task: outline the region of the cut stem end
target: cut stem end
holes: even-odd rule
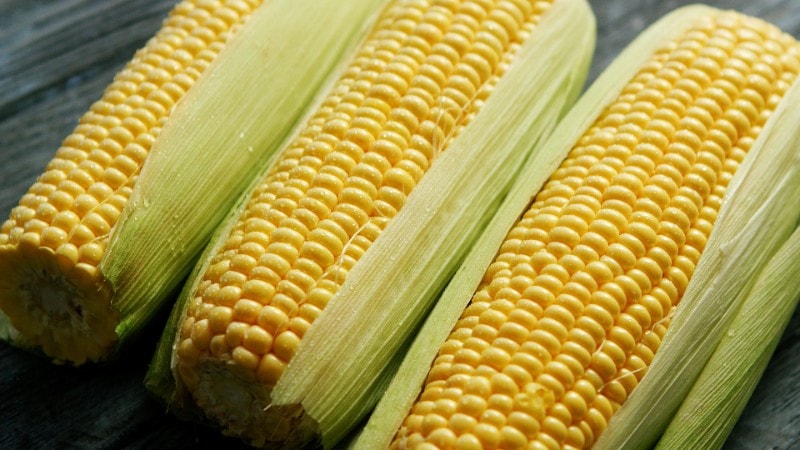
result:
[[[223,361],[216,359],[202,359],[197,364],[194,380],[184,380],[194,384],[193,396],[197,405],[204,410],[209,418],[222,428],[224,434],[245,440],[252,446],[263,448],[305,448],[309,446],[319,446],[320,433],[318,424],[306,414],[301,405],[275,405],[271,397],[271,388],[254,379],[250,373],[246,373],[230,361]]]
[[[38,347],[57,363],[67,362],[77,366],[89,361],[97,361],[109,353],[118,340],[115,330],[120,321],[119,316],[110,306],[113,291],[97,268],[84,263],[72,264],[47,247],[31,247],[23,241],[18,245],[0,246],[0,307],[8,319],[12,328],[9,339],[21,347]]]

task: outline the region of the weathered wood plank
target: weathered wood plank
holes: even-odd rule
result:
[[[0,0],[0,185],[0,214],[6,215],[44,167],[59,144],[125,61],[152,35],[175,0],[59,0]],[[216,431],[178,421],[144,391],[141,382],[164,317],[127,351],[123,360],[97,367],[72,368],[54,366],[35,356],[0,343],[0,448],[230,448],[239,445],[234,441],[220,437]],[[800,448],[800,315],[796,314],[767,372],[726,446],[730,448]],[[634,36],[661,15],[689,1],[627,0],[590,0],[598,20],[598,46],[591,74],[592,80]],[[800,37],[800,2],[793,0],[720,0],[707,3],[765,18],[794,35]]]
[[[133,52],[156,30],[171,4],[146,0],[109,0],[87,4],[78,0],[51,2],[45,7],[29,9],[26,18],[0,26],[0,90],[0,119],[10,115],[25,105],[49,94],[54,87],[69,89],[84,78],[94,78],[94,74],[112,65],[116,67],[128,60]],[[18,7],[28,2],[14,1],[11,10],[19,11]]]

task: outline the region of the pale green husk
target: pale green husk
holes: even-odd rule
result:
[[[14,336],[14,329],[11,325],[10,321],[6,315],[0,310],[0,340],[9,341],[13,340]]]
[[[342,55],[354,47],[366,31],[366,25],[382,4],[383,0],[323,3],[312,0],[269,0],[257,10],[227,44],[203,76],[178,104],[154,145],[138,179],[130,200],[113,232],[100,269],[115,291],[112,306],[123,318],[116,329],[121,341],[141,328],[180,283],[216,228],[243,190],[262,169],[287,137],[318,91],[338,65]]]
[[[800,229],[796,229],[762,271],[739,311],[697,380],[656,447],[662,449],[721,448],[748,401],[767,365],[800,299]]]
[[[596,444],[597,449],[643,448],[653,445],[668,424],[726,332],[764,267],[794,230],[800,214],[800,208],[788,206],[800,204],[800,133],[796,132],[800,119],[800,83],[795,82],[772,114],[728,186],[720,212],[702,256],[661,345],[646,375],[612,419]]]
[[[421,389],[428,371],[439,349],[444,342],[478,286],[483,275],[509,231],[547,179],[558,166],[588,127],[593,123],[605,107],[613,101],[639,69],[666,40],[676,37],[697,17],[707,14],[710,8],[695,6],[682,9],[666,17],[640,35],[605,71],[562,120],[551,136],[528,160],[510,193],[447,287],[415,339],[401,366],[353,447],[367,450],[387,447],[408,412]]]

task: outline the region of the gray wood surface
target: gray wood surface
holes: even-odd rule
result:
[[[111,0],[93,1],[71,0],[0,0],[0,213],[5,217],[48,161],[59,144],[124,63],[155,31],[175,0]],[[141,382],[165,316],[161,316],[121,360],[99,366],[76,368],[57,366],[0,342],[0,448],[233,448],[238,442],[220,437],[215,431],[178,421],[145,392]],[[800,316],[796,313],[769,367],[725,447],[751,449],[800,447]],[[590,79],[594,78],[633,37],[661,15],[688,2],[647,0],[590,0],[598,20],[598,44]],[[731,8],[769,20],[796,37],[800,36],[800,0],[720,0],[707,3],[723,8]]]

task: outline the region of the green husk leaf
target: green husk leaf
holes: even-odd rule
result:
[[[561,0],[545,15],[521,48],[512,65],[495,88],[476,118],[435,162],[401,210],[349,274],[345,283],[307,333],[272,393],[275,404],[299,404],[320,426],[324,446],[329,447],[338,440],[372,408],[377,393],[382,392],[394,371],[386,368],[397,363],[398,352],[408,341],[467,251],[473,239],[482,231],[508,190],[511,182],[535,144],[548,135],[577,95],[585,78],[594,44],[594,19],[583,0]]]
[[[598,449],[642,448],[653,444],[664,430],[702,371],[764,267],[793,231],[800,215],[800,208],[786,206],[800,204],[800,158],[797,153],[800,143],[797,125],[800,121],[800,110],[796,106],[800,100],[800,83],[795,82],[769,119],[728,186],[721,209],[705,249],[663,341],[646,375],[611,421],[596,444]]]
[[[179,326],[185,315],[188,302],[196,291],[201,279],[200,275],[208,269],[212,257],[224,243],[235,224],[237,219],[246,207],[251,192],[261,177],[256,177],[252,181],[250,186],[241,194],[234,207],[229,212],[215,232],[209,244],[204,250],[187,280],[194,280],[185,284],[179,295],[177,300],[170,313],[167,323],[158,343],[144,380],[145,387],[159,399],[165,403],[174,413],[185,418],[197,420],[203,420],[202,413],[191,400],[189,394],[174,375],[173,370],[174,366],[173,362],[174,350],[177,343]]]
[[[704,448],[708,449],[721,448],[740,415],[763,373],[800,299],[800,229],[796,229],[791,237],[785,242],[763,270],[716,349],[659,442],[657,448],[668,449]]]
[[[13,341],[13,336],[14,330],[7,316],[0,310],[0,340],[9,341]]]
[[[344,7],[339,3],[321,3],[311,0],[270,0],[252,16],[220,53],[206,73],[178,104],[155,144],[112,236],[100,268],[116,293],[112,305],[122,316],[116,331],[121,341],[141,328],[183,278],[217,226],[241,193],[286,138],[318,90],[345,54],[360,40],[371,17],[384,0],[357,1]]]
[[[439,349],[444,342],[477,288],[483,275],[509,231],[547,179],[565,157],[585,130],[593,123],[605,107],[616,98],[628,82],[664,40],[680,34],[694,18],[707,13],[711,8],[699,6],[691,6],[672,13],[644,32],[621,54],[586,92],[559,124],[550,137],[527,161],[510,193],[447,287],[415,339],[401,366],[353,447],[365,450],[388,447],[392,438],[410,409],[421,389],[428,371]]]

